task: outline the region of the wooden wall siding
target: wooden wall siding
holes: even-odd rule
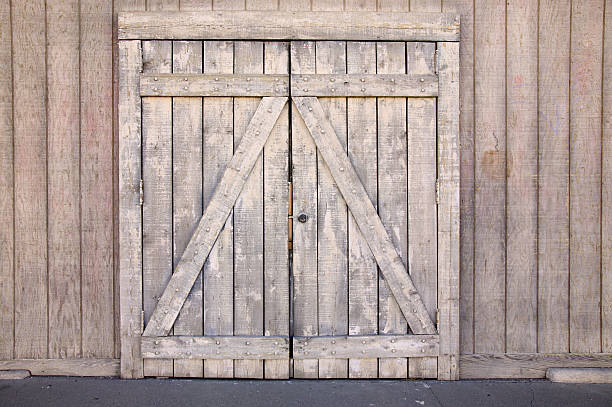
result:
[[[181,0],[178,6],[185,10],[234,9],[328,10],[353,9],[404,10],[430,9],[461,13],[461,25],[461,352],[611,352],[612,346],[612,199],[611,48],[612,5],[610,0],[514,0],[510,1],[432,0],[325,1],[321,0]],[[111,12],[177,5],[178,1],[113,0],[93,1],[37,0],[32,2],[4,1],[0,3],[0,204],[0,358],[118,357],[118,342],[113,316],[118,288],[113,269],[117,270],[118,230],[117,179],[116,121],[110,120],[118,93],[111,80]]]

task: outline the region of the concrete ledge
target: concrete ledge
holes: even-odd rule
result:
[[[546,376],[551,382],[569,383],[612,384],[612,368],[551,368],[547,370]]]

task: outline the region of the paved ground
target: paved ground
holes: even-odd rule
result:
[[[543,380],[525,381],[471,381],[449,382],[423,381],[303,381],[299,380],[283,381],[188,380],[151,380],[128,381],[115,379],[41,377],[34,377],[22,380],[0,380],[0,406],[62,406],[162,406],[166,407],[193,406],[309,406],[343,407],[378,406],[392,407],[397,406],[450,406],[457,407],[500,406],[559,406],[563,407],[582,406],[612,406],[612,385],[575,385],[551,383]]]

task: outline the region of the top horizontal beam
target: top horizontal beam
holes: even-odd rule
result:
[[[459,41],[459,16],[454,14],[440,13],[408,13],[396,12],[392,13],[372,12],[301,12],[279,11],[232,11],[178,12],[162,11],[158,12],[119,12],[118,23],[119,39],[215,40],[219,39],[234,40],[347,40],[370,41]]]

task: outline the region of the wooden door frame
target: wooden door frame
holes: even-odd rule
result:
[[[141,83],[142,63],[141,41],[153,39],[168,40],[302,40],[391,41],[428,41],[437,43],[436,62],[438,77],[437,143],[438,243],[438,330],[439,336],[438,379],[454,380],[459,378],[458,356],[459,352],[459,88],[459,15],[435,13],[314,12],[265,12],[237,11],[233,12],[128,12],[119,14],[119,138],[120,258],[121,376],[125,378],[140,378],[144,376],[141,343],[144,327],[144,315],[142,309],[142,174],[141,150],[142,144],[141,113],[141,95],[147,84]],[[274,87],[269,92],[274,95]]]

